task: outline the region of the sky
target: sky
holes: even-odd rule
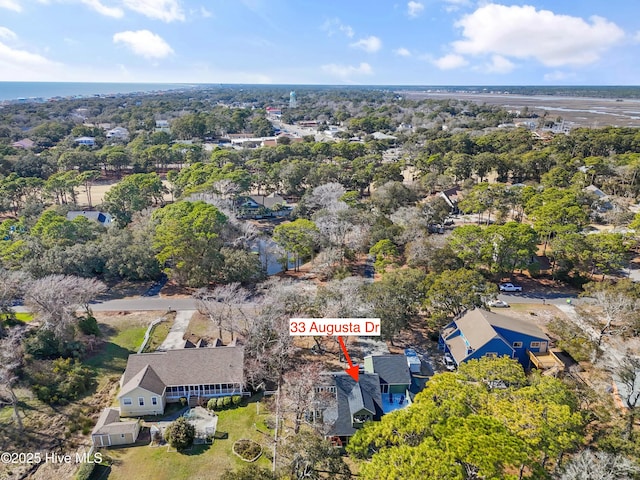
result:
[[[547,0],[531,1],[483,0],[413,0],[406,2],[371,0],[0,0],[0,81],[133,82],[370,85],[639,85],[640,69],[640,3],[636,0]]]

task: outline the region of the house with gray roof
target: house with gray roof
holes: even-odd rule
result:
[[[96,425],[91,433],[92,443],[94,447],[103,447],[132,444],[136,442],[140,429],[140,421],[120,421],[120,413],[118,409],[114,408],[105,408],[99,417]]]
[[[383,394],[406,394],[411,384],[411,376],[409,370],[409,366],[405,355],[397,355],[390,354],[386,355],[369,355],[364,358],[364,369],[366,373],[374,373],[379,376],[381,392]]]
[[[516,359],[527,369],[530,365],[531,359],[530,354],[547,353],[549,345],[549,339],[544,332],[533,323],[522,320],[501,315],[482,309],[469,310],[446,326],[442,331],[439,340],[439,349],[450,354],[457,365],[472,359],[477,359],[487,356],[506,356]]]
[[[383,414],[382,401],[380,390],[380,382],[378,374],[360,373],[358,382],[344,372],[332,374],[335,385],[336,403],[324,412],[324,422],[332,425],[325,437],[338,446],[344,446],[353,435],[363,426],[366,421],[379,421]]]
[[[197,405],[213,397],[240,395],[244,394],[244,351],[242,347],[234,346],[209,348],[189,348],[150,353],[134,354],[129,356],[126,369],[121,379],[118,397],[120,408],[120,415],[126,417],[163,414],[167,403],[179,402],[184,397],[190,405]]]

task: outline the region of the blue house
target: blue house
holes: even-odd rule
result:
[[[536,325],[525,321],[500,315],[495,313],[480,309],[474,309],[467,312],[446,326],[441,333],[439,340],[439,348],[445,352],[450,354],[457,365],[471,359],[477,359],[487,356],[506,356],[516,359],[526,368],[530,367],[530,361],[529,352],[543,354],[548,351],[549,339]]]

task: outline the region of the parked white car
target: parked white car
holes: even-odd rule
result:
[[[510,306],[508,303],[501,300],[492,300],[488,302],[487,303],[488,306],[494,308],[509,308]]]
[[[499,284],[499,291],[504,292],[522,292],[522,286],[516,285],[512,283],[503,283]]]
[[[452,357],[449,353],[445,353],[443,356],[442,361],[443,364],[447,370],[452,371],[456,369],[456,364]]]

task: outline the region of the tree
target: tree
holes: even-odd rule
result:
[[[21,345],[21,341],[24,334],[24,330],[18,327],[13,327],[4,337],[0,336],[0,387],[6,391],[9,397],[9,403],[14,409],[13,417],[20,431],[23,432],[23,426],[18,407],[18,399],[13,388],[18,378],[18,371],[22,365],[22,359],[23,353]]]
[[[622,364],[616,375],[624,389],[618,392],[621,397],[628,412],[627,434],[629,441],[633,441],[634,430],[637,411],[640,407],[640,357],[629,357],[624,359]]]
[[[4,319],[12,317],[14,313],[12,308],[16,300],[21,298],[28,281],[30,280],[29,276],[23,271],[15,271],[0,269],[0,318]],[[0,326],[0,337],[3,329]]]
[[[570,391],[561,381],[550,377],[534,378],[531,384],[514,384],[506,388],[490,388],[465,372],[435,374],[408,408],[384,416],[381,421],[368,423],[353,436],[346,449],[354,457],[368,460],[360,465],[361,476],[366,479],[423,478],[464,480],[486,478],[498,479],[533,478],[546,478],[547,458],[560,458],[562,452],[576,447],[581,441],[582,416],[577,409],[577,403]],[[516,367],[522,369],[516,360],[507,359],[502,361],[514,363],[513,369],[508,367],[504,379],[497,372],[490,374],[495,381],[507,384]],[[471,369],[478,372],[492,371],[494,367],[477,364]],[[482,358],[479,363],[488,362],[496,365],[496,359]]]
[[[508,357],[503,356],[494,358],[473,359],[460,364],[458,368],[458,373],[468,381],[484,383],[490,389],[504,387],[502,386],[520,387],[526,384],[526,378],[522,366]]]
[[[424,284],[425,274],[421,270],[413,269],[399,269],[385,273],[380,281],[365,286],[365,297],[372,306],[372,312],[375,317],[381,318],[382,337],[389,340],[393,343],[393,338],[402,330],[408,326],[409,322],[417,318],[419,307],[424,298]]]
[[[94,183],[101,175],[100,171],[94,170],[89,170],[81,173],[78,177],[78,181],[84,186],[86,194],[88,206],[92,209],[92,204],[91,189]]]
[[[156,256],[160,263],[171,267],[170,273],[179,283],[191,286],[203,286],[216,279],[223,260],[220,250],[222,246],[220,235],[227,219],[217,208],[202,201],[194,202],[181,201],[167,206],[153,213],[152,218],[156,224],[153,245],[157,253]]]
[[[165,437],[171,446],[179,451],[184,450],[192,446],[195,436],[195,426],[188,422],[186,418],[181,416],[169,425],[165,431]]]
[[[218,286],[210,291],[205,288],[198,290],[194,295],[197,301],[196,304],[200,313],[208,317],[218,328],[219,338],[222,338],[223,327],[230,333],[233,341],[235,331],[246,331],[246,325],[239,327],[238,326],[241,321],[247,322],[241,307],[246,302],[249,297],[249,292],[245,289],[241,287],[239,283],[230,283],[232,284]]]
[[[637,297],[634,293],[634,285],[628,280],[622,280],[615,283],[611,282],[591,282],[585,285],[584,291],[581,295],[593,298],[595,305],[601,309],[604,323],[598,321],[599,327],[599,332],[597,341],[600,346],[603,338],[606,334],[620,333],[628,329],[637,304]],[[617,329],[613,328],[617,325]]]
[[[563,467],[561,476],[555,477],[559,480],[632,480],[639,471],[638,466],[622,455],[600,451],[595,451],[588,449],[581,451],[576,455]]]
[[[290,478],[297,480],[317,480],[328,478],[339,480],[346,480],[351,479],[352,475],[339,450],[315,433],[305,431],[289,438],[283,454],[288,459],[288,464],[285,468],[290,474]]]
[[[106,210],[114,216],[116,221],[121,227],[131,222],[134,213],[139,212],[151,206],[163,202],[164,187],[160,178],[157,174],[153,173],[146,174],[138,173],[126,177],[107,192],[104,198],[104,206]]]
[[[296,368],[286,373],[283,378],[282,403],[283,410],[289,412],[293,415],[294,421],[294,434],[300,433],[300,427],[306,413],[316,411],[316,394],[315,389],[320,383],[321,366],[316,363],[307,363]]]
[[[485,241],[485,248],[491,249],[487,256],[493,270],[499,273],[507,273],[511,274],[517,268],[522,269],[531,264],[531,260],[536,253],[537,249],[537,233],[529,225],[515,222],[509,222],[503,225],[492,225],[486,228],[483,234]]]
[[[106,290],[106,285],[98,280],[61,275],[50,275],[30,282],[25,291],[25,303],[39,320],[42,329],[51,331],[58,340],[65,340],[73,337],[73,328],[78,320],[76,312],[80,307],[89,312],[89,303]]]
[[[453,270],[446,270],[439,274],[431,274],[426,280],[427,291],[425,304],[429,306],[436,320],[441,320],[448,316],[454,316],[460,314],[468,309],[483,307],[489,299],[494,298],[498,294],[498,290],[495,284],[487,282],[480,273],[465,269]]]
[[[317,226],[312,221],[304,219],[298,219],[292,222],[282,224],[275,227],[273,235],[273,240],[287,252],[287,266],[288,264],[288,253],[292,252],[294,255],[295,272],[299,270],[301,259],[309,257],[313,253],[319,233]]]

